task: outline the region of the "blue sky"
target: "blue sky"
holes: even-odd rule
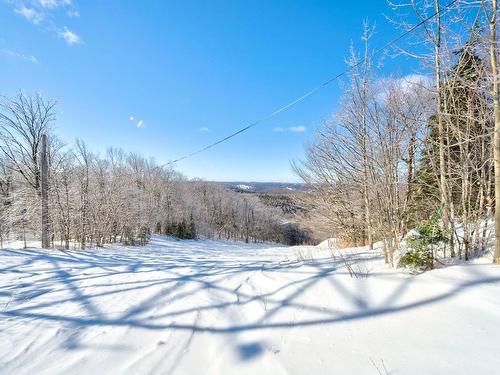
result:
[[[0,0],[0,60],[1,94],[11,95],[18,89],[37,91],[59,100],[56,132],[66,143],[72,144],[77,137],[87,142],[92,150],[103,153],[110,145],[155,158],[159,164],[182,156],[232,132],[264,116],[345,68],[345,61],[351,41],[359,44],[363,18],[377,24],[373,42],[375,49],[399,33],[384,19],[391,11],[383,0],[361,1],[249,1],[226,1]],[[290,169],[290,160],[302,158],[305,143],[313,140],[315,130],[334,110],[339,100],[339,86],[335,83],[288,111],[215,148],[179,163],[176,168],[187,176],[212,180],[293,181],[297,179]],[[388,68],[405,72],[408,62],[386,61]]]

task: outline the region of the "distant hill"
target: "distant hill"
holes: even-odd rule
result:
[[[217,182],[235,191],[242,192],[248,192],[261,193],[266,192],[289,191],[300,191],[305,189],[305,184],[299,183],[270,182],[253,182],[236,181],[232,182]]]

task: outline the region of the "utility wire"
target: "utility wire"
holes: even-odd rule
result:
[[[301,96],[279,108],[266,116],[259,119],[227,136],[216,141],[204,147],[176,159],[168,162],[157,167],[160,168],[174,164],[203,152],[220,144],[272,118],[291,107],[301,102],[318,91],[345,75],[366,61],[366,56],[354,64],[305,93]],[[375,56],[396,43],[423,25],[436,16],[440,11],[442,16],[443,15],[448,12],[451,6],[460,0],[452,0],[442,9],[440,9],[434,13],[413,26],[401,34],[373,52],[371,56]]]

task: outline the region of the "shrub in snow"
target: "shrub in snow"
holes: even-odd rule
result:
[[[144,246],[145,245],[148,243],[151,237],[151,232],[148,226],[143,225],[140,228],[138,237],[140,245]]]
[[[175,237],[179,239],[196,239],[196,230],[194,222],[192,218],[189,223],[184,219],[181,221],[168,223],[165,227],[164,234],[170,236]]]
[[[127,226],[123,229],[122,242],[123,244],[133,246],[138,245],[142,246],[146,245],[149,241],[151,237],[151,231],[148,226],[142,225],[135,234],[131,227]]]
[[[438,215],[435,215],[431,218],[422,222],[408,234],[406,238],[407,250],[400,258],[398,262],[398,267],[402,268],[406,268],[413,272],[422,272],[433,268],[434,264],[434,251],[445,245],[450,240],[441,225]]]

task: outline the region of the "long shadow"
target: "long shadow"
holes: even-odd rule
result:
[[[0,259],[5,257],[13,264],[0,269],[0,299],[10,301],[4,306],[0,305],[0,316],[54,322],[77,328],[67,344],[71,349],[84,345],[77,336],[89,328],[96,326],[116,326],[154,330],[180,330],[226,334],[265,329],[283,329],[331,324],[399,313],[449,299],[468,289],[500,282],[500,277],[488,277],[484,275],[474,275],[472,280],[459,283],[451,290],[407,302],[400,302],[414,279],[410,277],[394,278],[392,289],[383,300],[368,302],[365,295],[360,295],[345,285],[354,281],[345,275],[342,262],[326,258],[320,258],[306,264],[292,260],[266,259],[259,255],[245,256],[246,247],[230,252],[230,245],[220,248],[217,242],[212,249],[203,242],[192,242],[187,250],[182,242],[156,240],[150,247],[130,249],[126,252],[110,249],[91,253],[74,251],[48,252],[33,250],[1,250]],[[238,323],[223,325],[207,325],[198,317],[207,311],[244,310],[245,306],[259,302],[266,301],[260,314]],[[343,311],[320,299],[311,303],[300,302],[301,297],[321,281],[325,296],[328,288],[344,298],[353,309]],[[110,297],[119,298],[134,295],[124,311],[112,314],[103,308]],[[248,279],[261,274],[272,275],[274,280],[263,292],[252,289]],[[242,358],[250,358],[260,351],[257,346],[241,347]],[[58,309],[59,313],[49,313],[53,307],[77,303],[80,316],[75,316],[75,309]],[[291,320],[291,312],[308,311],[308,318]],[[353,262],[369,261],[378,256],[367,254],[361,258],[357,257]],[[206,302],[207,298],[197,298],[200,292],[219,300]],[[192,322],[176,322],[169,319],[190,320],[195,311],[197,318]],[[357,280],[353,285],[363,285],[371,280]],[[21,279],[17,285],[6,284],[13,279]],[[26,298],[14,298],[17,293]]]

